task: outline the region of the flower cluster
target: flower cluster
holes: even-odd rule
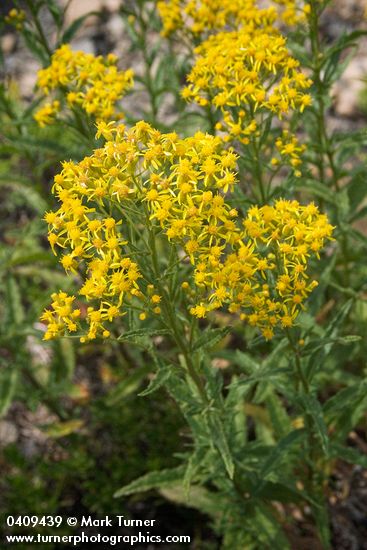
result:
[[[96,120],[117,120],[123,115],[115,111],[116,102],[124,96],[129,88],[133,86],[133,72],[130,68],[126,71],[119,71],[116,65],[117,59],[115,55],[110,54],[105,58],[101,56],[95,56],[79,51],[73,52],[69,45],[62,45],[52,56],[50,67],[39,70],[37,84],[46,96],[57,90],[61,92],[60,97],[65,97],[68,107],[72,109],[79,108]],[[56,116],[58,111],[50,103],[43,107],[35,114],[35,118],[41,127],[47,124]]]
[[[213,263],[202,255],[195,271],[195,283],[202,287],[204,299],[192,309],[192,313],[198,317],[204,317],[209,312],[228,302],[230,312],[241,311],[241,319],[246,320],[250,325],[260,328],[265,338],[272,338],[275,327],[291,328],[307,296],[318,283],[314,280],[309,280],[307,269],[309,259],[313,256],[318,257],[326,239],[330,239],[333,228],[328,222],[327,216],[319,213],[318,208],[312,203],[302,207],[297,201],[278,200],[274,206],[252,207],[243,221],[243,231],[232,252],[226,255],[222,261]]]
[[[275,325],[291,326],[305,298],[316,283],[308,281],[306,270],[309,257],[317,254],[333,229],[313,204],[303,207],[296,202],[278,201],[275,206],[253,207],[241,224],[237,211],[228,204],[227,195],[236,183],[236,154],[231,150],[225,150],[220,138],[198,132],[192,137],[181,139],[174,133],[163,135],[142,120],[129,130],[106,123],[99,123],[98,133],[106,138],[105,146],[79,163],[64,163],[63,171],[55,177],[54,189],[61,202],[60,210],[44,215],[49,227],[49,241],[54,251],[62,249],[61,263],[67,272],[80,273],[84,281],[78,294],[92,304],[84,315],[72,305],[75,299],[61,292],[53,297],[52,309],[45,312],[43,318],[48,324],[47,339],[66,332],[83,331],[82,321],[85,316],[88,328],[83,340],[111,334],[109,324],[132,306],[141,311],[140,318],[144,320],[147,310],[159,314],[161,297],[155,286],[160,274],[155,267],[144,268],[144,261],[152,255],[151,249],[144,250],[151,236],[162,230],[167,238],[185,251],[181,261],[192,263],[192,283],[198,301],[191,306],[191,314],[203,318],[208,312],[227,304],[231,313],[241,310],[250,324],[261,328],[265,337],[270,338]],[[133,230],[140,241],[131,241]]]
[[[301,157],[305,150],[306,150],[306,146],[303,144],[299,144],[298,138],[287,130],[283,130],[282,135],[276,139],[275,144],[277,150],[280,155],[280,160],[274,156],[271,160],[271,164],[275,166],[286,163],[295,169],[294,173],[296,177],[301,177],[301,172],[297,168],[302,162]]]
[[[310,11],[310,4],[303,2],[299,0],[271,0],[279,6],[278,13],[278,17],[285,25],[290,26],[296,25],[304,22],[306,16]]]
[[[9,11],[9,12],[5,18],[5,22],[8,24],[13,25],[18,31],[23,29],[24,23],[26,19],[26,14],[23,10],[14,8]]]
[[[126,132],[123,125],[116,128],[110,123],[100,122],[97,135],[102,135],[108,140],[103,148],[76,164],[69,162],[64,163],[62,172],[55,177],[54,191],[62,203],[58,211],[46,213],[45,218],[49,226],[49,242],[54,251],[62,248],[61,264],[67,272],[76,273],[78,269],[84,279],[78,294],[96,305],[87,309],[87,339],[109,335],[108,323],[125,314],[125,305],[131,306],[134,299],[136,308],[142,311],[141,318],[145,317],[145,309],[160,313],[160,296],[149,286],[155,281],[143,280],[139,266],[130,258],[134,252],[128,237],[133,222],[128,220],[133,212],[136,229],[140,214],[142,222],[140,234],[146,229],[146,215],[151,218],[151,223],[161,224],[169,238],[183,242],[188,256],[208,250],[216,254],[215,244],[219,238],[226,240],[230,235],[236,211],[224,204],[223,194],[234,185],[236,157],[231,151],[222,151],[220,138],[199,133],[190,138],[180,140],[176,134],[162,134],[142,121]],[[76,320],[70,307],[60,313],[60,309],[74,301],[63,295],[52,303],[53,311],[46,311],[43,318],[48,324],[47,338],[78,329],[82,331],[81,318]],[[205,237],[201,226],[208,228]]]
[[[182,92],[183,97],[189,101],[193,101],[203,106],[210,105],[222,111],[222,124],[217,128],[224,128],[230,139],[236,139],[248,144],[248,136],[256,131],[259,118],[264,119],[273,114],[280,118],[293,109],[301,111],[311,103],[311,96],[304,91],[311,86],[311,81],[299,69],[299,62],[291,56],[286,46],[286,39],[278,34],[269,34],[260,31],[254,34],[243,30],[214,34],[196,49],[196,63],[187,78],[189,84]]]
[[[260,9],[256,4],[255,0],[170,0],[166,1],[159,1],[157,5],[160,16],[162,20],[163,28],[162,34],[167,37],[181,30],[195,39],[203,40],[209,35],[227,29],[235,29],[242,28],[253,29],[262,27],[264,29],[270,28],[276,20],[277,12],[275,8],[271,7]]]
[[[58,114],[60,113],[61,107],[60,101],[56,100],[50,102],[46,102],[42,107],[38,109],[34,115],[34,118],[40,127],[42,128],[53,123],[56,119]]]
[[[304,22],[305,16],[309,13],[310,5],[300,0],[271,0],[261,3],[254,0],[162,0],[157,2],[157,6],[163,25],[162,35],[166,37],[182,32],[189,35],[192,39],[202,41],[210,35],[225,30],[237,30],[243,28],[250,30],[261,28],[266,31],[270,30],[274,33],[274,26],[283,24],[291,26]]]

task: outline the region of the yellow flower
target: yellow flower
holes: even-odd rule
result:
[[[108,125],[101,126],[101,122],[121,119],[121,113],[116,112],[115,107],[118,100],[122,98],[133,84],[133,70],[121,71],[117,69],[115,56],[95,56],[79,51],[73,52],[68,44],[64,44],[52,55],[50,67],[39,70],[37,84],[46,97],[53,91],[57,91],[65,96],[67,106],[71,109],[79,108],[99,122],[97,137],[104,135],[107,139],[111,136]],[[48,103],[37,111],[34,117],[41,127],[51,123],[55,116],[60,110],[60,104],[56,110],[54,104]]]
[[[157,2],[157,6],[163,25],[162,35],[167,37],[180,32],[188,35],[192,39],[204,39],[210,34],[226,29],[237,29],[241,27],[251,29],[255,27],[262,27],[266,28],[275,22],[277,15],[277,10],[273,7],[261,9],[257,6],[255,0],[167,0]]]
[[[151,270],[140,267],[141,256],[151,257],[148,250],[136,255],[137,243],[130,243],[130,214],[134,213],[134,225],[142,235],[153,225],[155,234],[161,233],[178,248],[186,270],[191,267],[190,280],[183,283],[181,288],[197,290],[185,293],[192,315],[202,318],[215,309],[226,306],[231,313],[238,313],[251,325],[259,328],[268,340],[277,328],[286,328],[292,326],[307,297],[317,283],[309,278],[307,270],[310,259],[319,256],[320,250],[331,236],[333,228],[313,203],[303,206],[296,201],[278,200],[272,205],[251,207],[243,221],[226,199],[236,184],[235,172],[237,157],[231,149],[226,151],[220,138],[198,132],[193,136],[181,140],[176,134],[162,134],[143,121],[128,130],[124,126],[108,128],[111,135],[104,146],[78,163],[65,162],[61,174],[56,175],[53,191],[59,198],[60,206],[56,212],[46,212],[45,219],[49,226],[49,241],[55,253],[62,251],[61,262],[66,271],[80,274],[82,282],[78,294],[90,303],[86,317],[73,311],[71,304],[74,299],[62,293],[53,298],[52,309],[45,312],[43,319],[49,326],[45,338],[53,338],[68,332],[81,332],[83,342],[111,333],[109,324],[126,313],[129,308],[153,310],[158,316],[163,298],[156,290],[156,280],[149,280]],[[117,198],[114,184],[117,179],[128,191]]]
[[[200,255],[195,272],[195,281],[207,295],[206,300],[191,309],[191,314],[201,317],[226,303],[231,312],[242,309],[241,318],[251,325],[260,328],[265,338],[269,339],[273,336],[275,327],[287,328],[293,326],[307,296],[314,289],[317,282],[308,280],[307,269],[310,257],[318,255],[318,251],[331,236],[333,229],[325,215],[319,213],[318,208],[312,203],[303,207],[296,201],[288,201],[279,199],[274,206],[252,207],[243,223],[244,230],[234,244],[231,252],[213,266],[209,260],[210,256]],[[318,246],[314,245],[316,235]]]
[[[272,113],[281,119],[289,112],[297,109],[301,111],[310,103],[310,96],[303,92],[313,83],[298,69],[299,62],[292,58],[286,46],[286,39],[275,30],[250,32],[245,28],[239,31],[221,32],[210,37],[195,49],[195,63],[187,78],[188,85],[183,94],[187,100],[201,104],[203,98],[222,113],[221,125],[228,135],[228,139],[237,139],[247,144],[249,138],[257,129],[256,116]],[[295,143],[295,152],[299,149]]]

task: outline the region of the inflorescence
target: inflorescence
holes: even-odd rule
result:
[[[124,116],[115,110],[116,102],[120,100],[133,85],[133,72],[130,68],[126,71],[117,70],[117,58],[114,54],[110,54],[106,57],[96,56],[79,51],[73,52],[69,45],[63,45],[52,55],[50,67],[39,70],[37,84],[46,97],[52,92],[59,92],[58,98],[43,105],[35,114],[35,119],[41,127],[51,124],[61,110],[63,98],[66,98],[66,104],[71,110],[80,109],[95,120],[117,120]]]
[[[75,305],[77,299],[62,292],[53,296],[52,308],[44,313],[43,320],[48,323],[47,339],[69,332],[81,332],[83,341],[110,334],[113,320],[124,315],[129,306],[141,311],[140,318],[144,319],[147,311],[160,315],[161,296],[155,288],[155,280],[159,274],[140,266],[141,250],[137,251],[132,242],[131,231],[134,226],[145,243],[161,229],[171,244],[182,249],[181,261],[192,266],[191,278],[184,286],[196,292],[187,292],[191,314],[200,318],[217,309],[225,306],[233,313],[237,312],[253,326],[259,327],[266,338],[271,338],[276,327],[291,327],[306,297],[317,284],[308,277],[307,268],[310,258],[317,255],[333,231],[327,219],[313,203],[303,207],[296,201],[278,200],[274,206],[252,207],[243,221],[228,201],[228,195],[237,183],[236,174],[237,155],[230,149],[224,149],[221,138],[198,132],[192,137],[181,139],[174,133],[164,135],[142,120],[130,129],[105,123],[99,123],[98,134],[107,140],[104,146],[77,164],[70,162],[64,163],[62,172],[55,177],[54,191],[62,204],[57,212],[48,212],[45,217],[49,227],[49,241],[55,253],[62,249],[61,263],[67,272],[78,274],[83,280],[78,295],[91,303],[85,313]]]

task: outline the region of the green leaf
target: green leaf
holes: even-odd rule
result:
[[[327,456],[329,452],[329,439],[327,429],[325,422],[321,405],[319,401],[313,396],[309,394],[305,394],[297,397],[297,399],[304,410],[306,414],[312,417],[312,418],[316,432],[319,437],[323,451]]]
[[[363,169],[354,174],[347,186],[347,190],[352,212],[354,212],[362,204],[367,194],[366,177],[365,171],[363,166]]]
[[[62,422],[58,422],[47,426],[42,430],[46,435],[55,439],[65,437],[71,434],[79,431],[84,425],[84,421],[79,419],[76,419],[68,421]]]
[[[13,325],[18,326],[22,324],[25,316],[23,307],[22,303],[22,299],[21,294],[17,282],[13,276],[9,275],[6,282],[7,302],[7,317],[6,321],[8,325]]]
[[[363,468],[367,468],[367,456],[359,451],[359,450],[352,447],[332,443],[330,447],[330,458],[337,458],[354,465],[358,465]]]
[[[265,481],[257,493],[255,497],[271,501],[277,501],[283,503],[288,503],[292,504],[297,503],[303,500],[310,502],[314,502],[306,494],[299,491],[294,487],[289,486],[282,483],[277,482]]]
[[[144,329],[139,329],[128,331],[120,335],[117,339],[120,341],[129,341],[134,343],[138,343],[140,339],[145,338],[151,338],[157,336],[165,335],[171,332],[167,329],[158,329],[142,328]]]
[[[313,350],[309,358],[305,371],[306,376],[309,381],[311,380],[317,368],[319,368],[323,363],[325,359],[330,353],[337,340],[337,336],[339,328],[347,317],[355,300],[351,297],[343,306],[339,308],[334,316],[328,324],[324,333],[321,339],[317,341],[316,346]],[[305,346],[306,352],[311,350],[314,345],[315,344],[311,343]]]
[[[288,414],[285,407],[281,401],[281,400],[273,390],[266,398],[266,407],[269,413],[269,414],[276,438],[281,438],[286,436],[292,429],[292,425]]]
[[[274,513],[273,509],[269,509],[265,504],[258,502],[257,505],[257,511],[255,521],[256,528],[261,530],[261,533],[266,533],[269,543],[267,547],[276,550],[289,550],[290,548],[289,542],[286,537],[280,525],[278,520],[274,517]]]
[[[15,394],[16,389],[18,380],[18,370],[13,366],[11,365],[4,369],[1,369],[0,374],[0,417],[4,415],[7,411],[10,405]]]
[[[199,447],[190,456],[187,462],[187,465],[183,481],[183,486],[188,500],[191,485],[193,480],[198,472],[202,469],[204,463],[208,452],[206,447]]]
[[[362,30],[358,30],[347,34],[342,35],[332,46],[324,51],[324,60],[323,64],[324,74],[323,80],[327,86],[329,86],[338,79],[345,69],[348,64],[353,53],[346,56],[345,55],[341,61],[341,56],[345,50],[351,48],[355,49],[358,43],[357,42],[359,38],[366,35],[366,31]]]
[[[210,414],[208,421],[214,443],[222,459],[230,479],[233,479],[234,473],[234,463],[228,443],[226,435],[224,430],[223,423],[218,413],[215,411]]]
[[[259,476],[262,481],[259,487],[261,487],[264,480],[272,473],[278,469],[279,465],[282,461],[287,459],[287,455],[289,454],[289,449],[295,442],[299,441],[304,437],[305,433],[304,429],[298,429],[291,432],[281,439],[277,444],[272,450],[260,469]]]
[[[260,364],[252,358],[252,356],[248,354],[238,350],[236,350],[235,357],[235,362],[243,369],[244,369],[247,374],[252,374],[258,370],[260,370]]]
[[[349,313],[354,301],[353,299],[349,299],[341,308],[339,308],[337,312],[331,321],[328,325],[326,331],[326,336],[336,336],[336,330],[344,321]]]
[[[48,64],[49,60],[49,56],[43,44],[40,43],[40,42],[34,33],[25,27],[23,27],[22,31],[22,35],[24,39],[29,50],[37,57],[44,67]]]
[[[192,348],[193,352],[210,348],[212,348],[224,338],[230,331],[230,327],[226,327],[222,328],[219,328],[206,330],[198,339],[194,344]]]
[[[64,32],[61,37],[57,47],[59,47],[63,44],[69,43],[88,17],[94,15],[99,17],[100,13],[96,11],[93,11],[81,16],[74,20]]]
[[[275,368],[269,371],[262,369],[258,372],[251,376],[245,379],[240,379],[234,383],[236,386],[241,387],[247,386],[255,383],[262,382],[269,382],[277,378],[281,375],[287,374],[292,371],[287,367],[281,367],[279,368]]]
[[[288,349],[289,343],[287,338],[283,338],[274,348],[268,355],[264,360],[262,364],[264,369],[272,368],[280,363],[284,357],[284,350]]]
[[[160,368],[153,379],[149,383],[148,387],[137,395],[141,396],[145,396],[150,394],[158,390],[161,386],[165,384],[172,374],[173,367],[171,365],[165,366]]]
[[[336,338],[336,342],[339,344],[344,345],[349,345],[350,343],[354,343],[361,340],[363,338],[359,335],[347,335],[345,336]]]
[[[145,377],[151,372],[152,368],[149,364],[139,368],[134,371],[129,375],[121,382],[115,386],[106,399],[106,403],[108,406],[112,406],[116,405],[127,397],[133,393],[137,391]]]
[[[58,348],[59,354],[59,363],[57,376],[59,381],[64,379],[71,380],[74,373],[76,362],[74,345],[71,339],[67,338],[63,338],[58,340],[56,344]]]
[[[62,10],[55,0],[47,0],[47,6],[54,21],[57,27],[60,28],[62,24],[63,18],[63,12]]]
[[[189,496],[181,484],[174,485],[165,487],[159,490],[160,494],[168,500],[177,504],[193,508],[213,518],[218,519],[223,515],[227,505],[227,501],[221,497],[218,493],[211,492],[203,487],[195,486],[191,487]]]
[[[37,213],[43,214],[47,207],[47,203],[36,190],[29,185],[25,185],[22,183],[11,182],[11,181],[8,177],[8,181],[4,182],[6,186],[10,188],[11,191],[21,197],[25,204],[32,208]],[[0,186],[2,183],[2,178],[4,177],[0,176]]]
[[[114,497],[117,498],[140,492],[144,492],[153,489],[161,489],[168,486],[168,487],[182,481],[185,471],[184,466],[180,466],[175,468],[150,472],[123,487],[114,493]]]
[[[299,182],[299,186],[302,186],[302,190],[313,195],[321,198],[327,202],[331,204],[335,204],[335,194],[325,185],[316,180],[310,179],[309,178],[303,179],[303,177],[301,182]]]
[[[351,410],[356,402],[357,403],[361,396],[362,397],[366,394],[367,382],[363,381],[343,389],[329,399],[323,406],[323,410],[325,415],[331,417],[336,414],[340,411],[345,411],[346,406]]]

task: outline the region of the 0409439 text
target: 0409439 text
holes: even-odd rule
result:
[[[65,518],[66,522],[69,526],[94,527],[110,527],[114,526],[123,527],[152,527],[157,520],[151,519],[135,519],[125,518],[124,515],[110,516],[107,515],[103,518],[95,518],[92,516],[82,516],[78,521],[78,518]],[[33,528],[39,526],[55,527],[58,528],[63,524],[64,519],[61,515],[51,516],[52,515],[44,516],[29,515],[15,516],[8,515],[6,519],[6,523],[8,527],[29,527]]]
[[[62,516],[58,515],[54,516],[50,515],[44,516],[29,515],[15,516],[9,515],[6,519],[6,523],[8,527],[18,526],[31,527],[41,526],[56,527],[60,527],[63,522]]]

